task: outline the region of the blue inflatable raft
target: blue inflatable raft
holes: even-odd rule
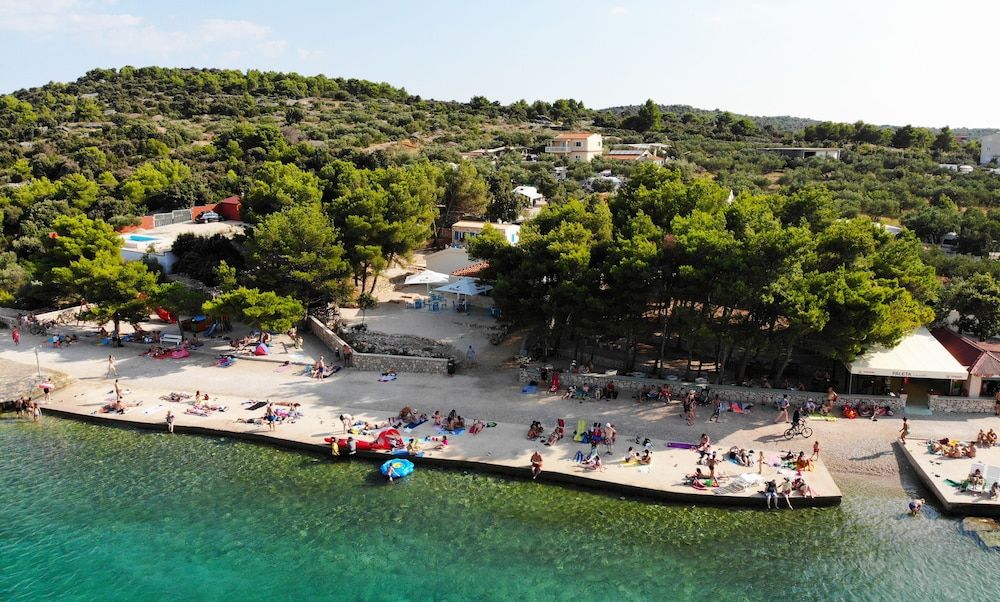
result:
[[[383,475],[388,476],[390,467],[391,466],[394,474],[394,478],[402,478],[411,474],[414,470],[414,466],[412,462],[406,459],[397,459],[389,460],[383,463],[380,470]]]

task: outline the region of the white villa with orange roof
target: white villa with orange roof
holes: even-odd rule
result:
[[[568,157],[573,160],[580,161],[589,161],[602,154],[602,138],[600,134],[584,132],[567,132],[557,135],[545,148],[545,152]]]

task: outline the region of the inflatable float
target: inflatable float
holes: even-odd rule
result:
[[[411,474],[415,468],[413,464],[410,460],[396,458],[388,461],[382,464],[380,470],[383,475],[388,476],[390,467],[393,469],[393,478],[402,478]]]
[[[405,448],[405,444],[402,437],[396,429],[389,428],[381,431],[377,434],[374,441],[363,440],[356,438],[354,439],[356,450],[360,451],[365,450],[388,450]],[[347,438],[337,438],[338,445],[342,450],[348,447]],[[323,440],[327,443],[332,443],[333,437],[328,437]]]

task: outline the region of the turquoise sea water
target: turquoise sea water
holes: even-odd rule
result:
[[[979,598],[995,590],[1000,554],[980,547],[957,523],[930,510],[922,519],[903,516],[906,498],[899,494],[871,494],[844,486],[845,502],[840,508],[774,513],[661,505],[523,481],[418,467],[413,476],[390,487],[370,462],[338,464],[316,457],[221,439],[148,433],[45,418],[40,425],[0,419],[0,560],[0,600],[311,599],[354,600],[766,600],[897,600]]]

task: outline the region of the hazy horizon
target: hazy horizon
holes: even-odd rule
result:
[[[558,0],[542,3],[512,2],[502,6],[433,1],[417,4],[395,1],[343,4],[311,0],[279,5],[259,1],[200,3],[188,0],[151,5],[135,0],[0,0],[0,48],[11,60],[0,73],[0,91],[7,93],[48,83],[73,81],[93,68],[137,66],[261,69],[383,81],[428,99],[467,101],[478,94],[504,103],[574,97],[593,109],[640,104],[651,97],[656,103],[771,117],[786,116],[828,121],[982,129],[1000,126],[994,99],[1000,85],[989,73],[994,25],[1000,21],[1000,5],[980,0],[957,0],[944,9],[932,2],[846,0],[834,6],[785,0],[684,2]]]

